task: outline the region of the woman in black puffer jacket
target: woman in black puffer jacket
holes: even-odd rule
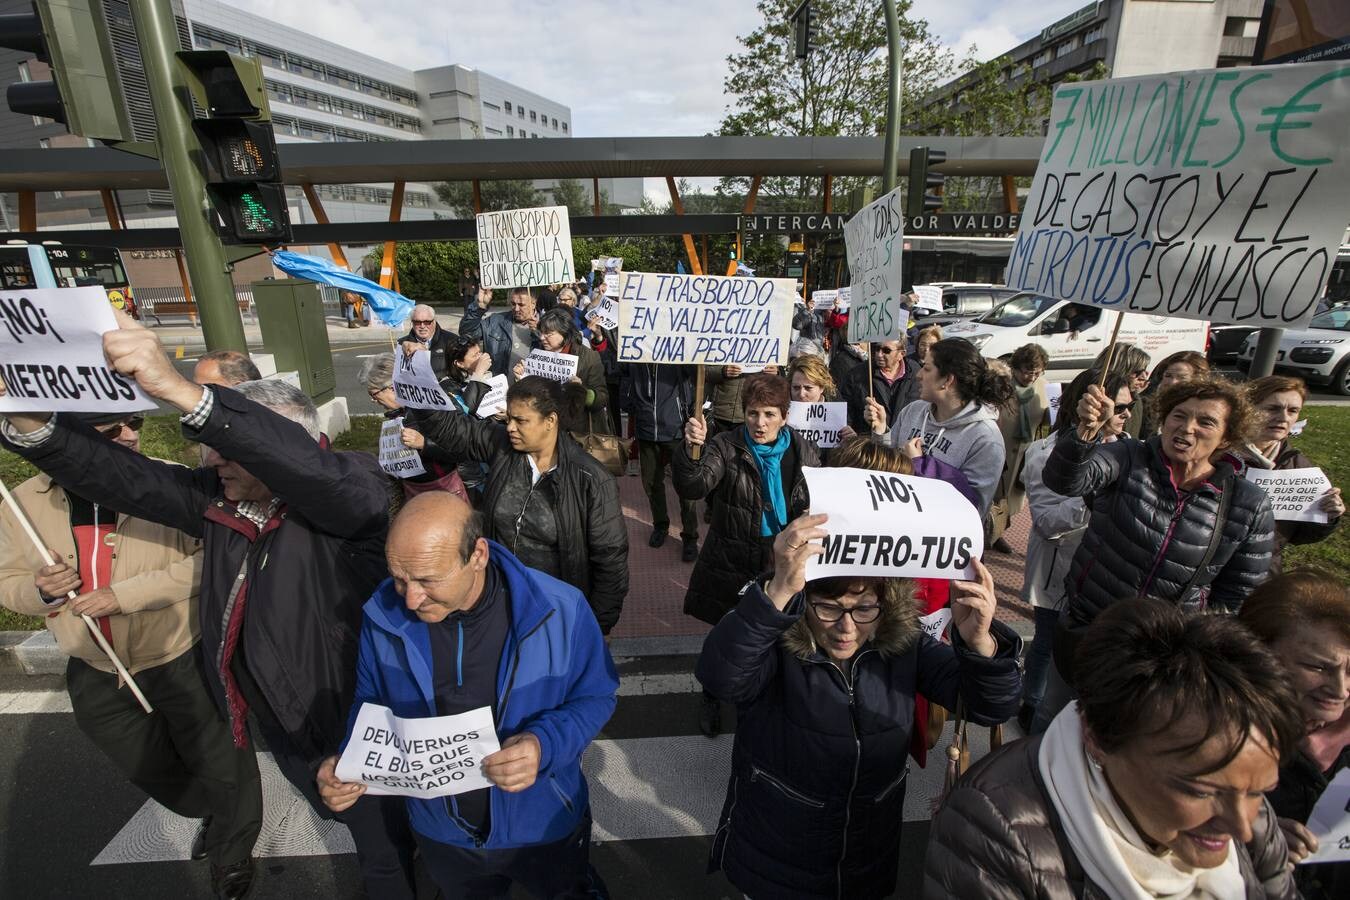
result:
[[[1068,671],[1076,637],[1107,607],[1126,598],[1157,597],[1189,610],[1215,609],[1236,613],[1246,596],[1267,576],[1274,539],[1273,511],[1265,491],[1242,478],[1244,464],[1228,450],[1243,446],[1252,422],[1251,408],[1238,388],[1227,380],[1207,378],[1175,384],[1160,395],[1157,405],[1162,431],[1145,441],[1096,442],[1101,423],[1115,412],[1114,404],[1095,383],[1079,402],[1079,428],[1062,435],[1044,468],[1044,485],[1065,496],[1093,496],[1089,527],[1074,557],[1066,583],[1066,613],[1060,619],[1055,642],[1055,667],[1032,729],[1040,732],[1072,696],[1061,674]]]

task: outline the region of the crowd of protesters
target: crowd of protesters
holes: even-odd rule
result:
[[[0,441],[43,472],[15,490],[51,557],[25,542],[13,509],[0,513],[0,604],[46,620],[70,660],[67,681],[78,726],[134,784],[178,814],[203,820],[192,857],[209,860],[215,897],[242,898],[252,887],[263,802],[253,743],[259,737],[316,813],[349,826],[368,896],[412,898],[420,866],[446,897],[606,897],[588,853],[592,819],[580,757],[614,711],[619,683],[608,645],[629,591],[630,546],[617,483],[632,452],[649,506],[653,553],[668,539],[667,471],[678,499],[682,563],[690,565],[684,613],[712,626],[694,670],[703,692],[697,727],[711,737],[723,731],[724,703],[737,711],[725,805],[711,842],[710,864],[748,897],[876,897],[896,891],[909,758],[923,763],[940,730],[931,713],[946,709],[957,722],[945,794],[933,820],[923,873],[907,873],[913,892],[930,897],[1347,897],[1347,863],[1299,866],[1318,844],[1307,823],[1315,802],[1350,757],[1350,591],[1336,576],[1282,565],[1284,547],[1327,539],[1346,510],[1337,488],[1318,499],[1326,523],[1276,521],[1269,498],[1244,472],[1313,467],[1294,437],[1308,391],[1300,380],[1280,375],[1240,384],[1212,374],[1202,354],[1180,352],[1157,363],[1128,343],[1113,347],[1049,399],[1046,350],[1031,342],[1002,363],[934,327],[861,347],[846,343],[846,316],[799,303],[786,370],[621,363],[600,315],[604,281],[510,291],[509,310],[489,314],[493,294],[465,269],[458,334],[420,304],[392,352],[367,358],[358,379],[425,471],[396,480],[368,454],[333,450],[303,392],[260,376],[243,354],[208,354],[189,380],[175,371],[154,333],[127,320],[103,339],[108,365],[180,415],[184,434],[202,448],[195,470],[140,454],[141,416],[5,413]],[[805,575],[831,524],[812,508],[804,470],[822,465],[871,469],[950,482],[979,514],[989,551],[1010,554],[1010,524],[1025,511],[1030,525],[1021,598],[1034,612],[1029,643],[998,618],[993,574],[978,558],[970,581]],[[493,707],[501,749],[481,762],[491,787],[431,801],[374,795],[338,777],[336,764],[362,702],[411,718]],[[424,351],[453,408],[405,409],[394,388],[402,359]],[[824,450],[787,422],[793,401],[846,403],[840,446]],[[962,775],[964,726],[1010,723],[1018,735]],[[157,708],[147,717],[124,689],[79,614],[108,638]],[[561,382],[526,373],[533,350],[576,356],[576,375]],[[918,618],[946,605],[952,618],[946,637],[926,633]],[[480,412],[497,375],[509,383],[501,410]]]

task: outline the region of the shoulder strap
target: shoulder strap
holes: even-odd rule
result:
[[[1233,495],[1236,491],[1236,474],[1228,479],[1221,492],[1216,513],[1215,523],[1204,556],[1178,597],[1180,602],[1185,602],[1202,577],[1213,558],[1222,539]]]

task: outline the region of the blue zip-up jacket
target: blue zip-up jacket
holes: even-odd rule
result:
[[[619,681],[597,623],[583,595],[572,586],[525,566],[497,542],[490,542],[490,564],[497,565],[509,592],[511,622],[498,670],[496,721],[500,741],[526,730],[538,737],[542,755],[537,779],[531,787],[516,794],[490,788],[490,831],[486,842],[479,844],[450,817],[449,798],[407,800],[410,823],[419,834],[441,843],[464,848],[503,849],[555,842],[574,831],[588,807],[588,789],[580,767],[582,753],[613,713]],[[388,578],[365,604],[360,637],[356,689],[347,731],[348,739],[360,705],[367,701],[386,706],[402,718],[437,716],[429,630],[407,607]]]

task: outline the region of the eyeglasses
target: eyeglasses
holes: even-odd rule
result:
[[[383,387],[385,388],[373,389],[369,389],[368,392],[369,397],[373,400],[378,400],[380,395],[387,391],[391,391],[393,387]]]
[[[1031,370],[1019,369],[1017,371],[1027,378],[1031,380],[1041,377],[1044,373],[1044,369],[1035,369]]]
[[[114,423],[96,426],[96,430],[102,435],[107,436],[114,436],[120,433],[124,426],[135,432],[139,432],[142,428],[144,424],[144,416],[134,416],[122,421]]]
[[[1131,411],[1135,408],[1136,401],[1123,404],[1114,404],[1114,415],[1119,416]]]
[[[848,608],[832,603],[812,601],[810,605],[817,619],[824,624],[832,624],[837,622],[846,614],[850,615],[855,624],[868,624],[878,619],[882,608],[878,605],[862,605]]]
[[[889,355],[899,353],[899,348],[886,348],[877,346],[872,349],[874,353],[885,355]]]
[[[414,326],[421,325],[431,325],[435,324],[435,319],[428,320],[424,320],[412,319],[411,321]]]

